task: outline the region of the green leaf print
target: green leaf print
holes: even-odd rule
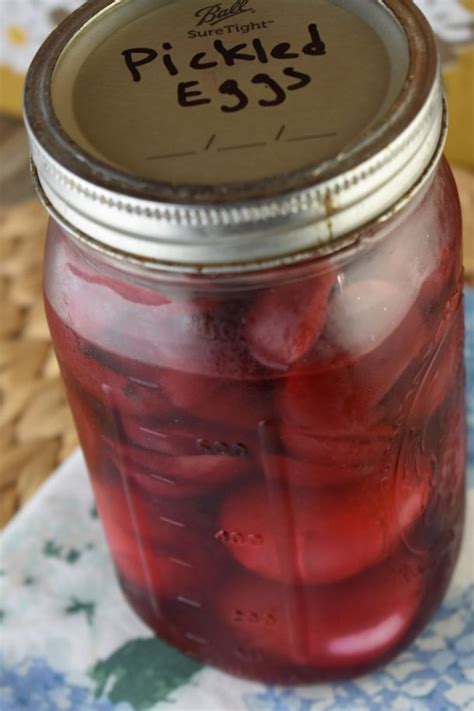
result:
[[[81,552],[73,548],[68,551],[63,550],[62,546],[57,544],[53,541],[49,540],[45,544],[43,548],[43,552],[47,557],[51,557],[66,561],[71,564],[73,564],[77,562],[81,556]]]
[[[50,540],[45,543],[43,550],[43,552],[46,556],[59,558],[61,557],[62,547],[56,544]]]
[[[124,645],[108,658],[96,664],[90,674],[96,683],[95,694],[97,698],[106,693],[108,698],[115,703],[127,702],[138,711],[145,711],[160,701],[167,699],[171,692],[185,684],[193,674],[203,667],[200,663],[182,654],[158,639],[157,638],[133,640]]]
[[[73,564],[74,563],[80,558],[81,554],[80,552],[74,549],[71,549],[66,555],[65,560],[69,563]]]
[[[82,602],[73,597],[70,605],[65,609],[66,614],[73,615],[73,614],[84,613],[89,624],[92,625],[94,620],[95,615],[96,607],[95,603],[91,602]]]

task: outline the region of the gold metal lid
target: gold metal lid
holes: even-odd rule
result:
[[[256,263],[276,263],[292,255],[296,258],[349,234],[393,208],[425,175],[442,146],[442,95],[435,44],[427,23],[410,0],[240,0],[204,5],[202,0],[96,0],[71,15],[47,41],[33,62],[27,81],[25,111],[40,188],[50,209],[74,231],[98,247],[163,268],[220,270],[255,268]]]

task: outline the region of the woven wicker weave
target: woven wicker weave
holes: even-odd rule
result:
[[[43,209],[34,199],[11,207],[0,207],[0,528],[4,525],[21,505],[29,499],[48,476],[76,445],[76,437],[72,420],[66,402],[43,311],[41,292],[41,266],[47,218]],[[465,260],[468,279],[474,286],[474,176],[466,171],[456,171],[461,193],[465,218],[466,248]]]
[[[41,266],[47,218],[43,209],[35,200],[13,207],[0,207],[0,527],[4,525],[21,505],[28,500],[53,470],[76,446],[76,437],[50,341],[42,304],[41,281]]]

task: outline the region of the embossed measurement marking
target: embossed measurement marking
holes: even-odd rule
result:
[[[191,633],[186,633],[185,636],[186,638],[199,644],[204,646],[209,644],[209,641],[203,638],[198,636]]]
[[[129,376],[129,381],[150,389],[158,390],[160,389],[160,385],[147,381],[139,379],[135,377]]]
[[[175,527],[180,528],[186,528],[186,524],[182,522],[173,520],[162,516],[158,518],[163,522]]]
[[[156,437],[160,439],[165,439],[165,440],[169,438],[169,435],[158,431],[141,426],[137,429],[142,433]]]
[[[199,609],[202,608],[202,603],[198,601],[182,596],[177,596],[177,601],[188,606]]]
[[[216,455],[241,456],[245,456],[248,454],[248,450],[245,444],[239,442],[237,443],[230,443],[219,441],[212,442],[205,439],[198,439],[197,444],[198,448],[202,453]]]
[[[247,545],[258,546],[263,545],[264,539],[262,534],[258,533],[245,533],[232,531],[228,531],[221,529],[215,535],[215,539],[221,542],[237,545]]]
[[[277,619],[274,614],[269,612],[265,613],[260,613],[255,611],[249,610],[234,609],[232,612],[232,621],[241,624],[261,625],[267,627],[272,627],[277,623]]]
[[[265,659],[264,655],[258,650],[248,649],[244,647],[240,646],[235,648],[235,655],[240,658],[246,661],[263,662]]]
[[[172,563],[173,563],[182,567],[185,567],[189,569],[193,569],[194,567],[193,565],[185,561],[171,557],[167,559]]]
[[[161,475],[153,473],[151,473],[150,476],[151,479],[154,479],[163,483],[168,484],[175,486],[177,486],[177,482],[174,480],[164,477]]]

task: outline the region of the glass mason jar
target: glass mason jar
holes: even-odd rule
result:
[[[231,52],[253,52],[260,64],[289,60],[285,31],[299,49],[286,76],[311,76],[305,65],[296,69],[298,55],[310,64],[324,57],[328,74],[336,62],[331,53],[345,21],[353,36],[338,53],[344,60],[322,92],[337,130],[326,136],[312,112],[308,119],[320,141],[315,149],[308,131],[280,143],[296,110],[286,96],[285,114],[245,115],[236,109],[241,131],[279,128],[270,147],[251,142],[233,144],[216,118],[204,162],[181,154],[183,120],[194,138],[210,130],[199,111],[216,111],[207,104],[182,104],[207,95],[208,85],[178,88],[179,109],[162,128],[167,152],[139,162],[137,145],[154,130],[139,111],[152,99],[143,74],[157,58],[149,37],[182,60],[190,40],[206,44],[218,12],[195,3],[158,5],[136,0],[111,9],[108,2],[89,3],[50,38],[33,63],[27,84],[26,109],[37,188],[52,215],[45,256],[45,303],[49,325],[115,568],[124,594],[136,613],[160,636],[184,652],[241,676],[290,683],[355,676],[387,661],[419,633],[442,599],[457,559],[463,526],[465,449],[461,235],[460,207],[452,174],[442,154],[445,126],[435,49],[429,28],[412,4],[392,0],[356,10],[353,2],[302,2],[294,27],[284,0],[271,6],[276,27],[270,38],[263,31],[270,5],[233,5],[233,16],[254,10],[255,26],[236,51],[215,39],[213,49],[222,48],[225,101],[242,101],[243,84],[227,78]],[[133,149],[119,145],[116,110],[129,80],[140,85],[131,113],[138,134],[128,137]],[[355,101],[334,112],[350,85],[333,90],[340,71],[376,97],[362,107]],[[381,46],[390,71],[378,91],[371,72]],[[170,31],[184,12],[195,24],[185,45]],[[265,79],[252,80],[247,102],[272,88],[270,69]],[[347,111],[358,126],[349,141],[343,125]],[[168,80],[173,77],[180,60],[168,55]],[[263,158],[241,159],[250,144]],[[119,46],[127,72],[114,69]],[[349,64],[355,50],[360,61],[351,74]],[[213,152],[221,134],[227,142]],[[207,62],[219,63],[208,49]],[[202,52],[191,66],[205,62]]]

